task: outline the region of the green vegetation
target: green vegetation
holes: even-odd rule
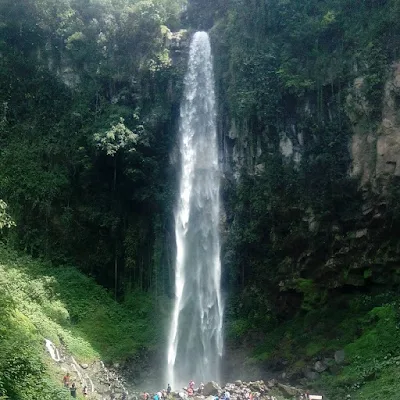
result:
[[[0,105],[0,197],[8,203],[17,226],[8,236],[9,243],[35,256],[43,256],[60,264],[75,264],[106,287],[113,288],[117,297],[121,298],[132,291],[156,288],[160,294],[169,291],[170,246],[163,246],[160,253],[155,242],[164,243],[171,234],[169,223],[173,197],[171,188],[174,184],[168,159],[173,143],[185,57],[177,57],[173,65],[168,44],[171,38],[171,29],[177,29],[184,0],[123,0],[119,1],[97,0],[31,0],[20,2],[5,0],[0,4]]]
[[[398,183],[394,178],[381,194],[379,181],[372,192],[368,186],[360,190],[360,182],[350,177],[351,157],[349,153],[354,121],[361,118],[358,101],[350,96],[357,78],[364,79],[360,94],[366,106],[361,135],[375,132],[381,122],[384,85],[391,73],[391,65],[399,58],[400,24],[394,16],[400,12],[399,2],[392,0],[363,1],[356,3],[350,0],[286,0],[252,1],[238,0],[214,12],[215,23],[211,31],[216,58],[215,62],[221,121],[232,121],[225,126],[227,152],[234,145],[240,177],[238,181],[226,175],[224,195],[229,231],[224,250],[225,281],[230,294],[226,315],[227,340],[249,348],[249,337],[264,337],[255,347],[251,361],[273,369],[284,360],[286,366],[281,368],[294,380],[304,379],[304,369],[312,367],[318,358],[332,358],[336,350],[345,349],[347,357],[345,366],[331,366],[313,386],[326,393],[329,399],[344,399],[348,394],[354,399],[397,398],[400,388],[396,380],[398,376],[398,308],[397,297],[400,254],[399,250]],[[374,211],[366,214],[367,203],[373,211],[380,203],[379,218],[373,219]],[[289,142],[289,151],[287,155],[281,147]],[[374,293],[369,297],[361,293]]]
[[[379,398],[395,399],[400,389],[397,379],[400,362],[400,306],[396,292],[377,295],[341,295],[331,300],[329,308],[324,307],[301,313],[284,323],[271,323],[265,331],[264,340],[257,346],[248,362],[264,362],[267,368],[276,369],[276,365],[284,363],[286,372],[291,380],[297,380],[303,376],[305,370],[311,371],[316,361],[321,359],[329,368],[321,374],[319,380],[308,382],[308,388],[325,393],[330,400],[340,400],[351,394],[351,399],[364,400]],[[249,332],[258,330],[256,326],[239,334],[236,324],[231,325],[230,339],[235,334],[235,339],[239,344]],[[337,364],[334,359],[334,353],[342,348],[345,353],[344,363]],[[242,327],[245,321],[238,321]]]
[[[359,94],[367,106],[360,135],[376,134],[382,118],[384,85],[392,72],[392,63],[399,60],[400,24],[394,16],[400,12],[399,2],[395,0],[363,1],[356,5],[352,0],[285,0],[253,1],[237,0],[214,10],[214,25],[211,31],[214,49],[220,120],[224,127],[226,152],[232,151],[233,166],[240,175],[238,180],[226,173],[224,185],[224,197],[229,228],[224,250],[225,283],[230,295],[229,303],[238,305],[228,316],[228,322],[239,331],[256,326],[268,328],[271,321],[286,321],[296,316],[300,310],[310,312],[330,309],[331,299],[351,290],[357,296],[360,287],[370,290],[389,290],[397,288],[400,256],[398,236],[398,179],[391,179],[385,190],[381,190],[380,182],[370,182],[360,190],[360,181],[351,175],[352,162],[349,150],[355,124],[348,115],[360,117],[358,100],[351,96],[356,78],[364,80]],[[368,162],[375,163],[374,155],[369,154]],[[373,210],[366,214],[367,204]]]
[[[88,362],[98,359],[106,361],[127,359],[144,349],[154,349],[162,340],[163,332],[153,327],[164,321],[166,316],[157,311],[154,296],[140,292],[133,292],[122,305],[114,301],[111,294],[96,284],[94,280],[85,276],[72,267],[53,267],[47,263],[33,260],[9,250],[2,245],[0,249],[0,287],[6,289],[0,293],[1,314],[0,319],[0,389],[13,400],[63,399],[58,376],[55,384],[51,380],[51,370],[47,370],[43,352],[45,338],[49,339],[75,357],[80,362]]]
[[[400,334],[399,329],[399,305],[396,300],[391,303],[382,305],[374,308],[354,321],[348,315],[347,329],[357,325],[358,334],[354,340],[345,346],[345,350],[348,356],[348,363],[338,375],[325,374],[318,385],[320,389],[327,391],[332,399],[339,399],[346,393],[350,393],[354,399],[369,400],[378,397],[382,397],[393,400],[397,398],[400,387],[395,378],[398,374],[398,368],[400,364],[399,345]]]
[[[13,226],[15,226],[15,223],[12,218],[7,212],[8,205],[2,200],[0,198],[0,230],[2,230],[4,228],[10,228]]]
[[[172,219],[177,174],[170,160],[174,152],[186,54],[186,31],[180,29],[209,29],[213,42],[222,152],[229,155],[235,177],[227,167],[223,193],[227,227],[223,250],[224,286],[228,293],[226,317],[227,339],[238,344],[253,332],[268,332],[266,341],[258,344],[251,361],[268,364],[281,357],[289,361],[289,371],[294,377],[318,357],[330,357],[339,347],[346,350],[348,364],[322,375],[315,387],[326,390],[333,400],[349,394],[355,399],[395,398],[398,387],[398,308],[395,293],[400,283],[400,215],[398,178],[389,179],[385,190],[374,178],[360,191],[360,182],[349,174],[351,163],[349,147],[355,123],[360,119],[360,135],[373,136],[381,123],[384,89],[393,63],[400,58],[400,2],[395,0],[217,0],[103,0],[5,0],[0,3],[0,200],[0,229],[17,225],[0,236],[8,247],[0,247],[0,287],[8,290],[0,292],[0,390],[14,400],[63,398],[47,376],[41,350],[44,336],[64,346],[80,360],[127,358],[143,348],[156,349],[162,339],[160,331],[151,329],[153,318],[165,318],[157,309],[157,299],[173,298],[174,237]],[[355,79],[363,80],[355,95]],[[16,350],[16,343],[26,343],[25,347]],[[19,256],[24,251],[35,259]],[[85,275],[70,266],[75,264]]]

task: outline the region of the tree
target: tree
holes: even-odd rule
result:
[[[106,152],[107,155],[113,157],[114,161],[113,188],[114,198],[116,193],[117,175],[117,161],[118,155],[121,151],[126,150],[130,152],[136,151],[135,145],[136,145],[139,135],[133,132],[125,126],[123,118],[121,116],[119,123],[112,125],[110,129],[104,132],[95,134],[94,137],[97,147]],[[117,242],[117,235],[115,234],[114,270],[115,284],[115,297],[117,297],[118,279],[118,265]],[[141,124],[138,128],[142,128]]]
[[[9,228],[16,225],[14,221],[10,215],[6,211],[8,207],[7,203],[0,199],[0,230],[6,227],[7,228]]]
[[[107,155],[114,158],[114,182],[113,187],[115,192],[116,184],[117,158],[117,153],[122,150],[127,149],[130,153],[136,150],[134,146],[137,142],[138,138],[138,134],[134,133],[124,125],[124,118],[120,118],[120,122],[115,125],[112,125],[110,129],[102,133],[97,133],[93,136],[96,143],[99,148],[106,152]]]

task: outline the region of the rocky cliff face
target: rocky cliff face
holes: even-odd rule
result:
[[[380,248],[384,245],[391,246],[388,242],[391,230],[392,212],[389,208],[396,190],[396,178],[400,176],[400,122],[399,118],[400,94],[400,63],[393,63],[384,86],[384,92],[379,121],[371,119],[371,105],[364,93],[365,81],[363,77],[355,78],[352,87],[345,91],[346,103],[345,109],[348,133],[340,150],[343,156],[348,151],[345,173],[340,179],[347,182],[344,186],[338,185],[331,188],[339,196],[343,195],[350,200],[340,204],[334,213],[330,210],[316,210],[314,202],[304,199],[287,205],[301,215],[301,222],[294,217],[292,224],[303,230],[307,244],[301,244],[297,256],[293,257],[290,251],[285,254],[285,263],[294,264],[294,269],[279,282],[279,292],[296,290],[294,281],[303,277],[314,279],[323,287],[328,290],[348,286],[362,287],[372,281],[382,283],[386,280],[382,276],[386,251]],[[286,169],[282,184],[292,186],[290,174],[294,174],[299,178],[306,165],[321,156],[321,151],[329,155],[335,164],[336,152],[331,143],[326,143],[329,147],[322,148],[317,145],[310,150],[310,142],[319,143],[320,138],[304,129],[304,119],[315,118],[310,107],[312,100],[299,103],[296,115],[289,118],[289,122],[281,126],[276,139],[272,138],[267,132],[257,135],[250,131],[243,122],[233,119],[228,123],[229,128],[221,131],[224,152],[225,178],[235,186],[240,186],[243,175],[254,176],[253,185],[265,183],[265,170],[270,168],[266,159],[277,158]],[[264,237],[269,237],[274,246],[282,245],[282,238],[274,236],[273,232],[264,231]],[[324,241],[325,254],[321,253],[320,244],[316,244],[312,237],[325,235]],[[313,193],[305,193],[317,198],[324,195],[318,189]],[[321,172],[316,164],[310,172],[317,175]],[[310,190],[306,185],[299,192]],[[337,115],[332,114],[328,119],[336,119]],[[327,176],[320,179],[327,181],[332,178]],[[231,213],[231,222],[237,217]],[[381,254],[376,258],[373,254]]]
[[[261,314],[268,307],[261,299],[264,293],[281,313],[290,314],[301,308],[311,309],[327,302],[333,293],[351,290],[371,290],[378,285],[390,287],[397,282],[396,263],[400,258],[394,236],[398,229],[397,178],[400,173],[400,122],[399,117],[400,65],[377,45],[360,43],[356,51],[346,53],[334,30],[324,33],[313,25],[305,41],[310,39],[308,53],[300,54],[298,50],[305,43],[289,44],[280,29],[279,18],[287,18],[283,5],[276,5],[279,17],[270,20],[263,29],[271,35],[266,40],[246,26],[250,23],[243,7],[256,19],[265,11],[267,20],[276,10],[272,4],[268,10],[243,5],[237,8],[228,23],[220,22],[211,31],[214,42],[217,87],[219,98],[219,123],[221,158],[224,168],[224,193],[226,216],[223,256],[225,271],[224,283],[229,291],[240,295],[242,311],[251,312],[258,307]],[[344,16],[340,23],[346,30],[359,16]],[[302,9],[299,14],[304,13],[303,24],[310,16]],[[320,35],[324,45],[314,45]],[[361,12],[371,13],[375,11],[367,8]]]
[[[379,193],[381,189],[390,184],[391,178],[400,176],[400,123],[399,119],[400,79],[400,63],[396,62],[391,66],[389,76],[385,84],[382,106],[381,119],[377,125],[371,124],[369,120],[370,105],[362,92],[365,80],[361,77],[356,79],[347,100],[349,117],[352,123],[354,133],[351,138],[351,148],[352,162],[351,175],[359,179],[361,186],[369,186]]]
[[[349,139],[349,146],[351,158],[351,164],[349,170],[349,177],[355,177],[359,182],[360,187],[368,186],[376,192],[389,183],[391,177],[400,177],[400,62],[396,62],[391,67],[385,84],[383,101],[380,107],[381,111],[381,119],[377,122],[371,120],[371,105],[364,93],[365,87],[365,81],[362,76],[355,79],[351,88],[347,91],[346,106],[346,115],[350,121],[352,133]],[[264,170],[263,155],[272,149],[267,135],[262,135],[254,139],[244,124],[238,128],[241,123],[232,118],[229,124],[229,128],[221,132],[224,151],[225,170],[231,171],[237,179],[243,171],[258,174]],[[294,169],[301,162],[304,151],[304,135],[295,120],[279,131],[279,145],[277,149],[285,162],[292,161]],[[309,102],[304,102],[302,106],[304,115],[310,114]]]

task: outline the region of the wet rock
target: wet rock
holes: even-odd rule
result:
[[[304,377],[309,380],[313,381],[318,379],[319,378],[319,374],[317,372],[307,369],[304,372]]]
[[[343,364],[345,360],[345,354],[344,350],[339,350],[335,352],[334,357],[336,363],[339,364]]]
[[[304,394],[302,390],[289,385],[280,383],[277,380],[273,379],[264,383],[262,380],[247,382],[240,381],[240,386],[239,381],[235,381],[235,383],[227,383],[223,389],[218,393],[220,394],[226,391],[230,393],[232,400],[249,400],[253,395],[253,399],[264,400],[275,400],[285,398],[289,398],[293,399],[294,397],[298,398],[300,395]],[[206,398],[206,400],[214,400],[213,396]]]
[[[242,381],[241,380],[237,380],[234,382],[236,386],[242,386]]]
[[[213,381],[209,382],[204,386],[203,392],[204,396],[218,395],[219,391],[221,391],[221,389],[217,383]]]
[[[278,387],[280,388],[284,395],[293,396],[297,396],[295,395],[301,394],[301,392],[300,390],[296,388],[291,386],[278,383]]]
[[[373,206],[369,204],[364,204],[362,207],[362,211],[364,216],[370,215],[374,210]]]
[[[249,387],[254,391],[262,391],[264,389],[264,385],[265,386],[263,381],[256,381],[254,382],[250,382]]]
[[[368,235],[368,231],[367,229],[364,229],[356,231],[355,235],[356,239],[359,239],[367,236]]]
[[[88,369],[89,365],[85,363],[81,364],[80,365],[83,370],[84,369]]]
[[[275,379],[273,379],[267,382],[267,387],[271,388],[275,387],[277,383]]]
[[[321,361],[317,361],[314,366],[314,370],[319,373],[321,373],[327,370],[328,368],[328,367],[325,363]]]

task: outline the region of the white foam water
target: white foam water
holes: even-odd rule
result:
[[[171,321],[168,348],[167,382],[171,384],[174,390],[185,385],[192,379],[198,383],[219,379],[219,371],[223,348],[223,336],[222,332],[223,310],[220,285],[221,275],[219,226],[220,214],[220,172],[218,156],[214,83],[211,48],[208,34],[204,32],[197,32],[191,41],[188,69],[185,78],[184,93],[180,113],[180,146],[181,166],[180,187],[175,216],[175,230],[177,253],[175,267],[175,303]]]

